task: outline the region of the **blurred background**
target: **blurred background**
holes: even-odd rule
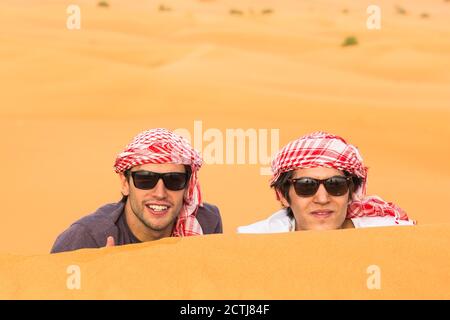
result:
[[[115,157],[134,136],[143,130],[159,127],[188,129],[194,136],[194,121],[201,121],[203,148],[210,143],[202,134],[209,129],[217,129],[225,139],[227,129],[279,129],[279,146],[310,132],[321,130],[337,134],[358,147],[369,169],[369,192],[396,203],[420,224],[449,223],[450,165],[450,0],[376,1],[381,10],[381,30],[368,30],[366,23],[370,15],[366,10],[373,1],[291,0],[231,0],[97,1],[85,0],[61,1],[1,0],[0,8],[0,164],[2,168],[0,253],[27,254],[45,254],[49,251],[56,237],[74,221],[103,205],[120,199],[119,180],[112,168]],[[204,200],[217,205],[221,211],[225,233],[235,233],[236,227],[266,218],[280,206],[268,184],[269,176],[260,175],[261,164],[249,164],[247,155],[246,164],[205,164],[200,173]],[[72,14],[66,10],[71,4],[80,8],[80,29],[69,29],[66,25]]]

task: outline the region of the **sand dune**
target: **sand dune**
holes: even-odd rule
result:
[[[448,298],[449,249],[450,143],[450,3],[443,1],[379,1],[382,11],[382,30],[369,32],[365,26],[369,1],[245,1],[162,1],[171,11],[158,11],[159,3],[148,1],[109,1],[109,8],[99,8],[96,1],[77,1],[82,11],[81,30],[66,29],[66,4],[55,1],[6,1],[0,2],[0,134],[1,164],[4,181],[0,188],[3,209],[0,239],[0,298],[296,298]],[[267,184],[269,177],[259,175],[262,164],[205,165],[200,172],[204,199],[219,206],[223,217],[225,235],[191,239],[169,239],[137,246],[50,256],[46,255],[57,235],[77,219],[105,203],[119,200],[119,181],[111,169],[115,156],[139,131],[154,127],[185,128],[193,132],[194,121],[202,121],[204,131],[214,127],[222,132],[229,128],[280,129],[280,146],[310,131],[325,130],[341,135],[359,147],[369,168],[369,192],[401,205],[420,226],[413,228],[361,230],[258,236],[235,236],[235,228],[267,217],[280,206]],[[79,264],[83,271],[83,291],[65,290],[68,264]],[[382,291],[366,289],[366,267],[372,264],[382,267]],[[347,47],[340,46],[348,35],[357,37],[359,45]],[[154,282],[168,284],[156,293],[143,289]],[[166,257],[195,255],[181,265]],[[175,270],[188,267],[193,276],[181,277]],[[285,284],[299,272],[307,275]],[[127,277],[113,278],[120,272],[127,272]],[[403,7],[407,14],[399,14],[396,6]],[[230,14],[231,9],[243,11],[241,15]],[[262,15],[264,8],[273,10],[272,14]],[[339,268],[322,267],[337,264]]]
[[[143,244],[104,249],[87,249],[75,252],[54,255],[24,256],[0,255],[0,299],[187,299],[449,299],[448,282],[450,251],[449,224],[437,226],[394,227],[323,232],[302,232],[272,235],[210,235],[202,237],[172,238]]]

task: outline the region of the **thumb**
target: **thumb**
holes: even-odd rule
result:
[[[111,236],[110,235],[107,239],[105,248],[106,247],[110,247],[115,246],[115,242],[113,237]]]

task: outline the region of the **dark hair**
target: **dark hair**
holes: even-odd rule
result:
[[[291,179],[294,173],[294,170],[293,170],[282,173],[278,178],[278,179],[271,184],[271,187],[280,192],[282,195],[288,202],[290,204],[291,202],[289,194],[290,184],[289,180]],[[289,217],[292,218],[294,217],[292,210],[289,206],[286,209]]]
[[[344,171],[344,175],[352,178],[352,184],[350,185],[349,200],[353,199],[352,198],[353,193],[362,186],[363,182],[363,179],[346,171]]]
[[[291,183],[288,181],[294,176],[294,170],[293,170],[282,173],[276,181],[271,184],[274,189],[279,191],[289,204],[291,204],[291,200],[289,194]],[[352,198],[353,192],[359,188],[363,184],[363,179],[354,175],[353,175],[346,171],[344,171],[344,175],[348,177],[352,177],[352,182],[349,189],[349,200],[353,199]],[[289,217],[292,218],[294,217],[292,210],[289,206],[286,209]]]
[[[185,171],[188,175],[188,180],[190,179],[192,172],[191,166],[188,165],[184,165],[185,169]],[[122,197],[120,201],[118,202],[126,204],[125,203],[127,202],[128,196],[122,194]],[[123,173],[127,180],[128,180],[131,175],[130,174],[130,169],[127,170],[123,172]]]

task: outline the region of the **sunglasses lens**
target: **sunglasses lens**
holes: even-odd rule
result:
[[[306,197],[313,196],[317,191],[321,183],[323,182],[326,190],[330,195],[335,196],[341,196],[347,193],[349,186],[348,182],[346,177],[342,176],[336,176],[323,180],[319,180],[311,178],[306,177],[298,179],[294,179],[294,188],[297,195]]]
[[[154,174],[150,172],[132,172],[133,176],[134,184],[136,188],[144,190],[148,190],[154,188],[158,182],[159,176]]]
[[[181,190],[185,188],[187,183],[187,174],[185,173],[165,173],[163,177],[164,184],[168,190],[176,191]]]
[[[327,191],[330,195],[335,196],[341,196],[348,192],[348,183],[346,178],[345,177],[335,176],[337,177],[332,177],[326,180],[324,184]]]
[[[316,180],[309,178],[302,178],[300,179],[295,181],[294,185],[294,189],[298,196],[310,196],[314,195],[317,191],[319,186],[319,184]]]
[[[137,171],[131,173],[134,182],[134,186],[139,189],[145,190],[149,190],[154,188],[157,184],[161,177],[166,188],[170,190],[175,191],[181,190],[185,188],[188,180],[188,175],[185,173],[167,173],[161,174],[148,171]]]
[[[133,173],[134,186],[139,189],[145,190],[149,190],[154,188],[158,182],[158,175],[154,174],[150,172],[135,172],[137,173]]]

